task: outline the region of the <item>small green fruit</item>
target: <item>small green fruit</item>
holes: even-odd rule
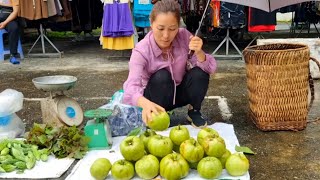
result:
[[[162,112],[157,115],[154,113],[152,113],[152,120],[147,122],[148,127],[149,127],[154,130],[157,131],[163,131],[167,129],[169,127],[170,123],[170,118],[168,114],[166,113],[168,112]]]
[[[109,160],[105,158],[98,158],[100,159],[96,159],[91,166],[90,169],[91,176],[95,178],[97,180],[104,180],[107,176],[108,175],[110,170],[112,166]]]

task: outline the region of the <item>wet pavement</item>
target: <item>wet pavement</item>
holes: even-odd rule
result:
[[[250,147],[257,155],[246,156],[250,159],[250,173],[251,179],[258,180],[283,179],[320,179],[320,153],[318,140],[320,140],[320,121],[309,122],[306,129],[298,132],[288,131],[282,131],[264,132],[259,130],[248,117],[248,97],[246,79],[246,72],[245,63],[241,60],[218,60],[218,72],[210,77],[210,86],[202,110],[203,114],[211,120],[210,123],[219,122],[226,122],[234,125],[235,131],[241,145]],[[20,118],[27,124],[27,131],[34,122],[41,122],[41,114],[39,98],[49,97],[49,93],[43,92],[35,88],[32,82],[32,78],[48,75],[61,75],[63,74],[77,76],[78,80],[75,87],[65,93],[67,96],[75,98],[84,110],[93,109],[100,107],[108,102],[108,98],[112,96],[114,92],[120,89],[128,74],[127,64],[130,51],[119,52],[102,50],[98,41],[92,41],[74,42],[67,40],[57,40],[55,43],[59,49],[64,51],[63,58],[27,58],[22,61],[20,65],[12,65],[7,61],[0,63],[0,92],[8,88],[11,88],[22,92],[25,96],[24,109],[17,113]],[[320,116],[320,80],[315,81],[316,98],[308,116],[308,120],[317,120]],[[176,112],[173,118],[177,122],[187,123],[185,119],[186,109],[181,107]],[[231,116],[226,116],[225,112],[219,104],[221,98],[224,98]],[[205,49],[210,52],[214,50],[214,45],[207,44]],[[25,53],[30,48],[31,44],[27,42],[24,46]],[[60,179],[65,179],[72,169],[69,169]],[[115,56],[125,56],[122,58],[115,58]]]

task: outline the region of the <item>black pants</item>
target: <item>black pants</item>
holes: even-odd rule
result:
[[[17,19],[8,23],[5,28],[8,33],[9,45],[10,53],[12,56],[16,56],[18,55],[17,51],[19,38],[19,28]],[[11,13],[4,13],[1,11],[2,9],[0,8],[0,22],[1,22],[5,21],[10,14]]]
[[[171,73],[165,69],[161,69],[155,73],[151,76],[146,88],[144,92],[144,97],[161,106],[168,111],[178,107],[181,107],[189,104],[192,105],[195,110],[200,110],[202,102],[206,94],[208,88],[209,80],[209,74],[205,72],[199,67],[195,67],[188,71],[183,78],[181,84],[177,86],[176,91],[176,96],[175,103],[173,106],[174,90],[174,83],[171,77]]]

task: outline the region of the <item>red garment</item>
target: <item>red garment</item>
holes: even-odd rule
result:
[[[251,23],[250,24],[251,20],[251,9],[249,6],[248,21],[248,32],[264,32],[275,31],[275,25],[256,25],[252,26],[250,25]]]
[[[212,26],[215,27],[219,27],[220,17],[220,1],[218,0],[212,0],[210,3],[211,9],[212,7],[213,12],[212,16],[213,16]]]

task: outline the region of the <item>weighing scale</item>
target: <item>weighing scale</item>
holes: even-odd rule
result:
[[[102,109],[93,109],[95,110],[90,110],[86,111],[84,115],[86,118],[90,118],[92,120],[89,120],[84,128],[85,134],[87,136],[91,139],[88,145],[89,149],[110,149],[112,145],[112,138],[110,126],[108,121],[108,117],[112,114],[112,110]]]
[[[83,120],[83,112],[79,104],[73,99],[65,95],[64,92],[74,87],[77,80],[77,78],[73,76],[63,75],[57,75],[53,76],[46,76],[34,78],[32,81],[37,89],[41,90],[45,92],[50,92],[50,96],[41,100],[41,107],[43,123],[50,124],[58,126],[63,126],[65,125],[70,126],[74,126],[72,125],[78,126],[82,124]]]

